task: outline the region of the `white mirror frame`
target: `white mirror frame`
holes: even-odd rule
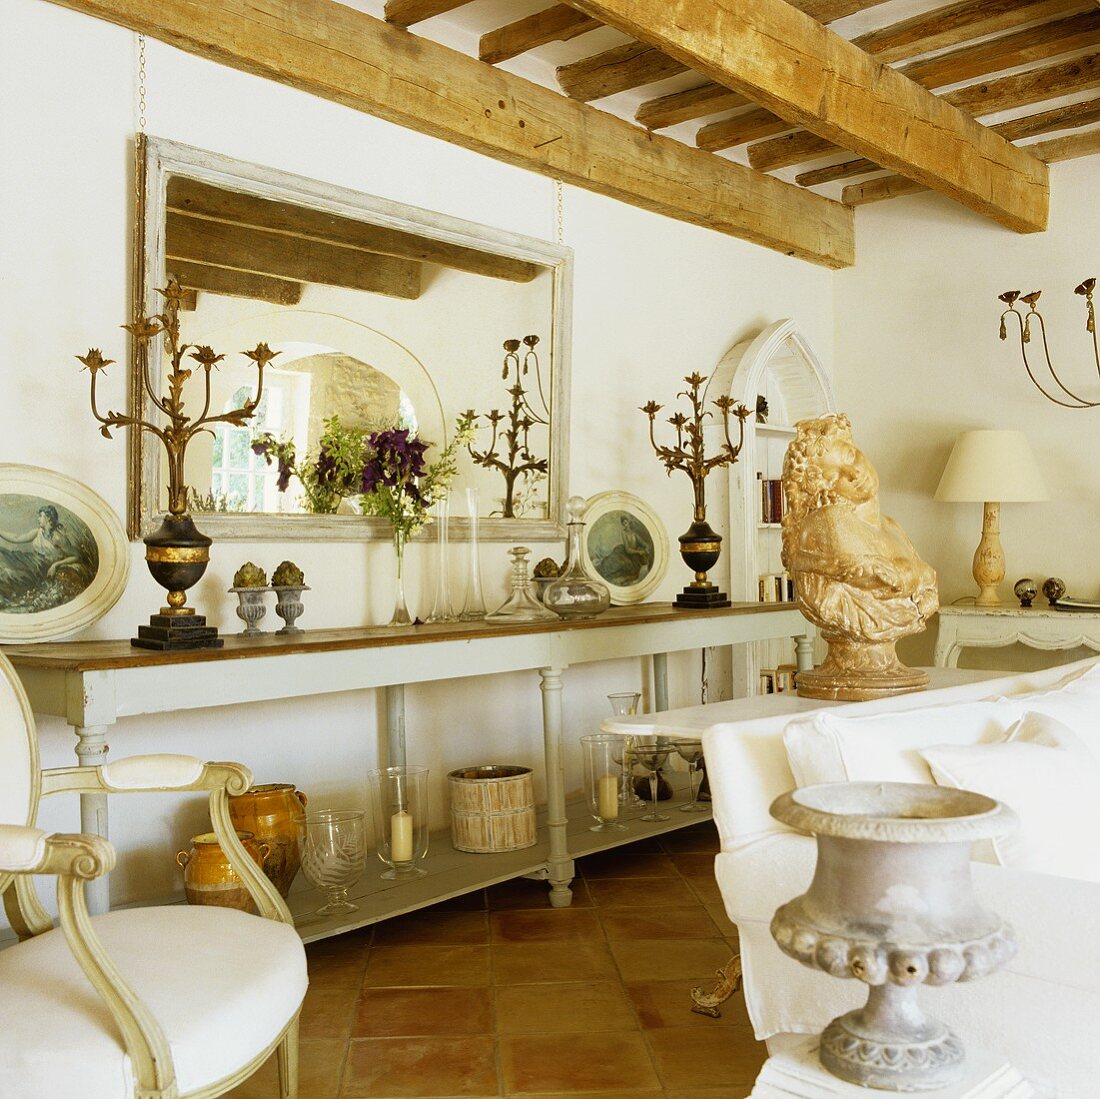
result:
[[[144,316],[157,311],[157,289],[163,286],[166,268],[165,235],[168,177],[180,175],[259,197],[286,202],[538,264],[552,269],[552,322],[550,338],[551,406],[549,456],[548,519],[505,519],[480,516],[479,538],[497,542],[549,542],[564,539],[568,490],[568,449],[573,253],[568,247],[436,213],[151,136],[142,140],[142,217],[135,258],[135,285],[141,288],[139,306]],[[199,527],[216,541],[388,541],[392,535],[387,520],[351,515],[335,515],[203,512],[196,516]],[[132,428],[129,435],[130,487],[128,526],[130,538],[139,539],[159,525],[163,453],[159,442]],[[157,423],[155,405],[143,393],[131,346],[130,409]],[[458,541],[469,540],[470,524],[461,507],[449,520],[449,538]],[[434,536],[430,525],[418,537],[425,540]],[[153,381],[159,385],[160,373],[153,371]]]

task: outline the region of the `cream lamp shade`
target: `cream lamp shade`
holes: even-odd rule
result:
[[[973,559],[973,574],[980,590],[975,602],[979,606],[997,606],[1000,602],[997,586],[1005,575],[1005,560],[999,537],[999,511],[1001,502],[1029,502],[1045,500],[1049,497],[1026,436],[1021,431],[986,429],[963,432],[958,436],[935,493],[935,500],[950,502],[980,502],[984,504],[982,537]]]

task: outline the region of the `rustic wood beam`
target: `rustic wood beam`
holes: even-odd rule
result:
[[[1084,133],[1071,135],[1033,144],[1029,147],[1035,155],[1047,163],[1051,163],[1093,155],[1100,153],[1100,130],[1091,130]]]
[[[169,274],[184,287],[196,291],[204,291],[229,296],[258,300],[273,304],[292,306],[300,302],[303,289],[301,283],[176,259],[168,262]]]
[[[471,0],[386,0],[384,11],[386,21],[397,26],[407,28],[417,23],[448,12],[464,5]]]
[[[842,193],[842,200],[845,205],[854,207],[905,195],[924,192],[930,189],[917,181],[898,175],[890,175],[862,183],[845,186]]]
[[[749,163],[755,170],[767,172],[821,158],[836,152],[842,147],[807,130],[798,130],[791,133],[752,144],[748,148]]]
[[[1047,172],[1042,163],[978,124],[974,119],[872,59],[869,55],[781,0],[699,0],[689,8],[659,0],[571,0],[590,15],[659,48],[716,82],[731,86],[771,110],[858,154],[934,188],[1016,231],[1038,231],[1046,227],[1048,204]]]
[[[965,86],[943,95],[943,99],[962,110],[979,117],[1100,87],[1100,52],[1009,76]],[[775,147],[773,158],[775,166],[789,166],[807,159],[841,151],[839,146],[826,147],[811,140],[812,135],[805,135],[807,143],[799,145],[792,141],[787,147],[798,159],[783,158],[780,148]],[[796,177],[796,182],[807,187],[843,178],[850,174],[862,174],[863,157],[850,162],[857,170],[850,173],[835,174],[840,164],[803,173],[813,183],[802,183],[803,176]]]
[[[566,41],[600,28],[602,24],[566,4],[558,4],[483,34],[479,43],[479,59],[490,64],[497,64],[552,42]]]
[[[702,126],[696,135],[696,146],[710,151],[718,151],[751,141],[756,141],[791,129],[791,123],[785,121],[770,111],[758,108]]]
[[[285,234],[187,216],[175,211],[166,215],[166,255],[169,261],[182,260],[283,279],[356,289],[409,300],[419,298],[421,265],[413,262]]]
[[[942,87],[1031,63],[1095,45],[1100,27],[1100,11],[1093,10],[957,49],[934,57],[913,62],[899,69],[903,75],[927,88]]]
[[[665,128],[708,115],[749,105],[750,101],[744,96],[712,82],[678,92],[671,93],[643,102],[636,111],[636,121],[646,129],[655,130]]]
[[[571,98],[587,102],[655,82],[686,71],[688,66],[660,51],[640,42],[632,42],[557,68],[556,75],[563,92]]]
[[[886,0],[795,0],[792,5],[822,24],[826,24],[877,6]]]
[[[268,230],[422,263],[431,263],[483,276],[524,283],[532,281],[541,270],[537,264],[370,223],[337,216],[289,202],[275,201],[221,188],[183,176],[172,176],[167,185],[167,209],[193,216]]]
[[[797,175],[795,181],[799,186],[810,187],[881,171],[882,167],[865,158],[857,158],[852,160],[811,170]]]
[[[53,0],[63,6],[103,18],[198,55],[284,84],[529,170],[656,212],[747,240],[830,267],[850,266],[854,258],[853,214],[840,205],[670,139],[646,133],[631,124],[436,43],[402,31],[335,0],[221,0],[214,6],[203,0]]]

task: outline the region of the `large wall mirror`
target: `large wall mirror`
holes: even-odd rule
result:
[[[241,352],[263,341],[279,353],[266,371],[261,404],[248,427],[218,426],[214,433],[197,437],[186,454],[190,506],[202,529],[218,540],[388,539],[388,524],[359,515],[355,499],[317,503],[296,479],[281,487],[277,468],[252,448],[261,434],[293,442],[297,456],[315,456],[327,423],[365,432],[404,426],[431,443],[429,463],[451,437],[461,413],[478,413],[475,453],[462,452],[452,490],[452,533],[466,535],[467,488],[476,488],[481,534],[492,540],[552,540],[561,536],[567,483],[571,254],[567,248],[150,137],[144,147],[142,285],[144,314],[161,311],[159,290],[172,277],[186,289],[180,337],[226,355],[213,377],[211,409],[234,409],[255,390],[255,367]],[[134,485],[131,535],[145,534],[167,507],[167,480],[160,449],[132,433]],[[154,385],[164,386],[165,361],[148,364]],[[150,399],[145,417],[157,420]]]

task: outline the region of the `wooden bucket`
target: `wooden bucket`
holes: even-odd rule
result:
[[[489,765],[457,769],[448,774],[451,800],[452,843],[456,850],[478,853],[509,851],[533,846],[537,840],[532,772],[529,768],[517,766]]]

